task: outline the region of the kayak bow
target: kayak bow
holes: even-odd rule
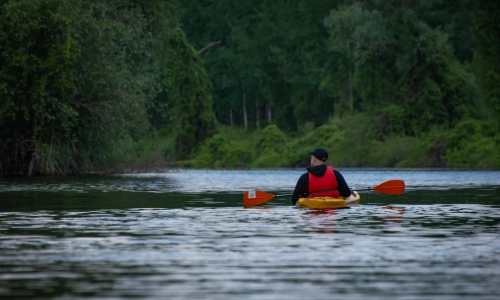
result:
[[[342,197],[335,198],[329,197],[300,198],[296,203],[296,206],[300,208],[317,209],[331,209],[346,208],[359,205],[360,201],[360,197],[358,193],[354,192],[353,191],[352,195],[346,198]]]

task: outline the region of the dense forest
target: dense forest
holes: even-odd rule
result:
[[[284,167],[304,166],[307,162],[307,153],[317,146],[330,151],[333,165],[349,167],[445,167],[500,168],[500,2],[492,0],[246,0],[0,0],[0,175],[64,174],[119,171],[169,165],[192,167]]]

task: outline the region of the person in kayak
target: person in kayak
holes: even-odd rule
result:
[[[328,158],[328,152],[320,148],[309,153],[311,157],[310,161],[311,167],[307,168],[308,172],[300,176],[292,196],[292,203],[295,205],[299,198],[314,197],[338,197],[340,196],[347,197],[351,195],[351,191],[344,178],[338,170],[334,170],[332,166],[327,166],[326,162]]]

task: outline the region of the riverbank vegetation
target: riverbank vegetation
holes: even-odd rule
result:
[[[252,0],[242,2],[229,0],[181,1],[150,0],[0,0],[0,174],[56,174],[129,171],[173,166],[212,168],[293,167],[308,165],[308,152],[319,146],[331,152],[331,164],[341,167],[443,167],[500,168],[500,21],[500,3],[496,1],[394,1],[294,0],[286,1]]]
[[[491,169],[500,167],[499,136],[489,130],[484,122],[468,119],[458,123],[455,127],[449,130],[433,131],[419,137],[394,135],[375,138],[370,127],[373,123],[367,115],[357,114],[351,117],[333,118],[328,123],[308,132],[294,136],[285,134],[275,125],[270,125],[263,129],[250,131],[239,128],[222,127],[217,134],[207,140],[192,159],[178,162],[178,166],[197,168],[261,168],[284,167],[303,167],[308,165],[310,157],[307,153],[318,147],[326,148],[330,154],[328,163],[338,167],[432,167],[481,168]]]

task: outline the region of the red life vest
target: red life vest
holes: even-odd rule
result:
[[[313,175],[313,174],[309,172],[309,186],[308,184],[309,197],[331,197],[338,198],[340,195],[337,189],[338,185],[332,166],[327,166],[327,169],[322,177],[317,177]]]

